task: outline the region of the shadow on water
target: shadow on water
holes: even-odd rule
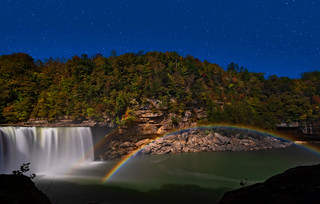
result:
[[[41,191],[45,193],[54,204],[73,203],[85,204],[122,203],[195,203],[217,203],[221,198],[224,192],[231,190],[227,188],[214,189],[210,188],[205,188],[195,185],[188,185],[168,184],[164,185],[157,189],[152,189],[145,192],[122,187],[97,185],[84,185],[61,181],[56,180],[49,189],[50,182],[45,182],[37,181],[37,186]]]

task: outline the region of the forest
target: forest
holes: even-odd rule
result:
[[[302,73],[300,79],[293,79],[286,77],[270,76],[266,78],[263,73],[250,72],[245,68],[233,63],[229,64],[226,70],[215,64],[199,60],[191,56],[181,56],[175,52],[149,52],[145,53],[142,51],[137,53],[129,53],[118,56],[105,57],[100,54],[90,57],[86,54],[62,60],[50,58],[36,61],[29,55],[24,53],[17,53],[0,56],[0,123],[15,123],[31,119],[38,119],[47,120],[51,122],[66,118],[75,120],[87,118],[97,121],[102,121],[107,117],[120,120],[128,116],[128,112],[133,113],[135,103],[143,104],[149,99],[157,99],[161,101],[159,110],[182,115],[186,111],[201,107],[205,109],[207,114],[203,122],[242,124],[269,129],[275,128],[276,124],[296,122],[313,122],[320,119],[320,71]]]

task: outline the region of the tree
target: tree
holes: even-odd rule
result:
[[[110,56],[112,57],[116,57],[117,55],[117,51],[113,50],[110,52]]]
[[[30,166],[29,168],[30,163],[23,163],[22,167],[21,165],[20,168],[21,169],[12,171],[13,174],[16,175],[22,175],[30,170]],[[32,179],[36,177],[36,174],[32,173],[33,174],[29,174],[31,175],[28,177]]]

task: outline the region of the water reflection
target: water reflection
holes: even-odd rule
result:
[[[201,189],[214,189],[222,195],[224,191],[240,187],[240,181],[247,178],[249,184],[263,181],[271,176],[280,173],[289,168],[301,165],[308,165],[320,163],[320,157],[317,155],[295,146],[282,149],[265,150],[245,152],[222,152],[200,153],[190,153],[166,155],[141,155],[133,158],[121,169],[114,175],[110,181],[103,185],[100,184],[103,177],[118,161],[100,162],[93,162],[88,165],[84,165],[63,174],[57,175],[47,175],[37,178],[36,183],[40,189],[47,192],[49,196],[54,197],[58,195],[66,198],[73,195],[74,191],[83,191],[81,196],[89,200],[102,193],[104,188],[119,188],[126,193],[126,190],[143,192],[147,193],[156,189],[161,189],[169,184],[177,186],[194,185]],[[68,183],[65,188],[61,189],[62,183]],[[49,182],[53,183],[48,190]],[[69,190],[71,183],[75,185]]]

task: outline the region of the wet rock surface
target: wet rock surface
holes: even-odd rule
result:
[[[220,201],[219,204],[252,203],[259,203],[264,204],[271,203],[275,204],[286,203],[320,203],[320,164],[316,165],[310,166],[302,166],[293,168],[288,170],[283,173],[279,174],[268,179],[263,183],[259,183],[249,186],[245,187],[225,193],[223,197]]]

